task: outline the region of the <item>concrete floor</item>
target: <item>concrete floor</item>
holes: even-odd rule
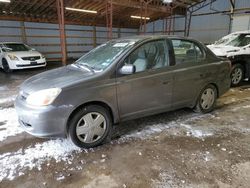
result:
[[[14,98],[18,91],[18,85],[25,79],[46,69],[18,71],[8,75],[0,71],[0,187],[6,188],[11,187],[84,187],[88,188],[107,187],[128,187],[135,188],[140,187],[144,188],[153,187],[159,188],[178,187],[249,187],[250,181],[250,86],[248,81],[240,87],[232,89],[217,101],[216,110],[208,115],[197,114],[188,109],[183,109],[123,123],[115,127],[111,142],[93,149],[83,150],[73,146],[68,139],[39,139],[24,133],[18,124],[13,104]],[[48,67],[49,69],[59,66],[55,64]]]

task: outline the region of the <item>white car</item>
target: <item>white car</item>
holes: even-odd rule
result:
[[[207,46],[214,54],[220,57],[226,57],[231,60],[232,64],[231,81],[231,85],[234,86],[238,85],[243,79],[245,79],[250,78],[250,30],[246,31],[241,31],[233,33],[230,34],[224,37],[217,41],[213,44]]]
[[[6,72],[11,72],[12,70],[19,69],[33,68],[42,67],[46,66],[46,58],[42,54],[26,45],[22,43],[6,42],[2,43],[0,43],[0,68],[1,68]]]

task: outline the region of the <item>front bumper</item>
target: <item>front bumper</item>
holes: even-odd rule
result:
[[[66,137],[66,126],[68,118],[68,114],[70,110],[69,107],[65,106],[65,105],[57,107],[51,105],[43,107],[37,107],[29,106],[21,96],[18,96],[15,102],[15,106],[20,124],[25,131],[30,134],[39,137]]]
[[[10,69],[23,69],[32,68],[45,67],[47,65],[46,60],[44,57],[43,59],[35,60],[36,61],[22,60],[8,60]]]

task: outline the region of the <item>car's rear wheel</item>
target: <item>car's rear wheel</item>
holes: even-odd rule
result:
[[[6,59],[2,59],[2,64],[4,72],[8,73],[12,72],[12,69],[10,69],[9,65]]]
[[[197,101],[197,103],[194,109],[195,112],[203,113],[207,113],[212,111],[214,108],[216,102],[217,96],[217,90],[215,86],[211,84],[209,84],[202,90]]]
[[[242,65],[240,64],[236,64],[234,65],[233,65],[231,73],[231,84],[232,86],[236,86],[239,85],[242,80],[243,80],[244,76],[244,69]]]
[[[90,105],[85,107],[77,112],[73,117],[70,122],[69,127],[69,136],[72,142],[79,147],[86,148],[96,147],[97,146],[101,144],[106,140],[110,133],[112,125],[112,122],[111,117],[109,111],[105,108],[101,106],[94,105]]]

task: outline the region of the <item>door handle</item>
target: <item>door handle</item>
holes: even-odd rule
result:
[[[208,73],[200,74],[200,78],[204,78],[209,77],[213,74],[210,72],[206,72]]]
[[[205,78],[207,76],[204,74],[200,74],[200,78]]]
[[[167,80],[165,81],[163,81],[162,84],[165,85],[169,84],[171,82]]]

